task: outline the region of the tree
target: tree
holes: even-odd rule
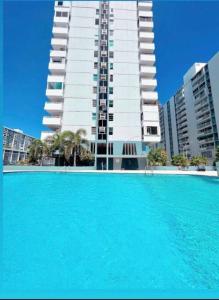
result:
[[[40,161],[42,164],[42,159],[47,155],[49,151],[48,147],[46,143],[38,139],[34,140],[33,141],[28,148],[29,158],[29,162],[36,163]]]
[[[200,156],[193,156],[190,162],[191,165],[194,166],[207,165],[208,163],[208,161],[206,157]]]
[[[180,155],[176,155],[172,157],[172,165],[180,167],[184,167],[188,166],[189,163],[187,158],[183,155],[179,154]]]
[[[161,148],[156,148],[158,149],[151,149],[148,154],[147,159],[148,159],[149,165],[154,166],[165,166],[167,163],[168,158],[167,154],[165,150]]]

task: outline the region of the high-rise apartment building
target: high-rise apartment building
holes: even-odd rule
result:
[[[75,131],[81,128],[86,130],[91,150],[95,156],[95,164],[98,169],[140,169],[145,167],[145,157],[150,145],[160,141],[160,136],[157,87],[154,48],[152,1],[56,1],[53,28],[52,49],[50,53],[49,72],[46,93],[48,100],[45,104],[45,109],[50,115],[43,118],[43,124],[50,128],[50,131],[42,132],[41,139],[58,132],[68,130]]]
[[[214,159],[215,149],[219,144],[219,140],[218,136],[219,132],[219,52],[207,63],[195,63],[184,76],[184,84],[171,99],[164,104],[160,109],[161,131],[161,141],[167,152],[170,159],[173,155],[180,154],[184,154],[188,157],[199,155],[207,157],[211,163]]]
[[[3,163],[4,165],[11,164],[15,164],[19,161],[24,160],[27,158],[28,154],[28,148],[34,139],[33,137],[25,134],[21,130],[17,129],[13,129],[5,127],[3,129]]]

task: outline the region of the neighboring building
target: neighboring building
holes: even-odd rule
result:
[[[5,127],[3,129],[3,163],[4,165],[11,164],[16,164],[18,161],[23,160],[27,158],[27,153],[29,145],[31,144],[34,139],[34,138],[28,135],[24,134],[22,130],[16,129],[12,129]]]
[[[50,115],[43,118],[43,124],[51,130],[41,133],[41,140],[57,132],[68,130],[75,131],[81,127],[86,130],[91,150],[95,156],[95,164],[98,169],[132,169],[145,168],[145,156],[149,146],[160,141],[159,115],[158,108],[158,95],[155,90],[157,85],[155,64],[152,1],[56,1],[53,28],[52,49],[50,53],[49,72],[46,94],[48,100],[45,104],[45,109]]]
[[[215,149],[219,144],[218,134],[219,132],[219,51],[207,64],[203,63],[195,63],[184,76],[184,84],[173,97],[160,108],[161,142],[168,154],[169,158],[179,153],[191,157],[195,155],[201,155],[207,157],[210,161],[214,161]]]

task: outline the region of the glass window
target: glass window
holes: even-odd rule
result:
[[[99,25],[99,19],[95,19],[95,25]]]
[[[113,107],[113,100],[109,100],[109,107]]]
[[[114,43],[113,40],[109,40],[109,46],[112,47]]]
[[[98,62],[94,62],[94,69],[97,69],[98,67]]]
[[[113,30],[109,30],[109,35],[112,36],[113,36]]]
[[[99,9],[96,9],[96,14],[99,15]]]
[[[111,51],[109,51],[109,57],[112,58],[114,57],[114,53]]]
[[[92,113],[92,120],[96,120],[96,113]]]
[[[109,94],[113,94],[113,87],[109,87]]]
[[[58,1],[58,6],[62,6],[63,5],[63,1]]]
[[[94,57],[98,57],[98,51],[94,51]]]
[[[97,74],[93,74],[93,80],[96,81],[97,81],[98,77],[98,75]]]
[[[113,63],[110,63],[110,69],[113,70]]]
[[[109,127],[109,135],[113,135],[113,127]]]
[[[95,46],[98,46],[98,40],[95,40]]]
[[[93,99],[92,102],[92,106],[95,107],[96,107],[97,103],[97,100]]]
[[[93,87],[93,93],[95,93],[96,95],[97,91],[97,87]]]
[[[91,127],[91,133],[92,135],[96,134],[96,127]]]
[[[113,75],[110,75],[110,82],[113,82]]]
[[[157,127],[155,126],[147,126],[147,134],[150,135],[157,135]]]

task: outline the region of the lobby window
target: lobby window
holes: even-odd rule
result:
[[[123,146],[123,150],[122,154],[125,155],[137,155],[136,146],[136,144],[130,143],[124,143]]]
[[[110,82],[113,82],[113,75],[111,73],[110,78]]]
[[[109,57],[112,58],[114,57],[114,53],[111,51],[109,51]]]
[[[110,63],[110,70],[113,70],[113,63]]]
[[[109,135],[113,135],[113,127],[109,127]]]
[[[96,94],[97,92],[97,87],[93,87],[93,93]]]
[[[113,100],[109,100],[109,107],[113,107]]]
[[[95,107],[96,107],[97,103],[97,100],[93,99],[92,102],[92,106]]]
[[[92,113],[92,120],[96,120],[96,113]]]
[[[109,87],[109,94],[113,94],[113,87]]]
[[[96,81],[97,81],[98,77],[98,75],[97,74],[93,74],[93,80]]]
[[[113,113],[109,113],[109,121],[113,121],[114,120],[114,116]]]
[[[95,19],[95,25],[99,25],[99,19]]]
[[[91,127],[91,134],[94,135],[96,134],[96,127]]]
[[[155,126],[147,126],[147,135],[157,135],[157,127]]]

